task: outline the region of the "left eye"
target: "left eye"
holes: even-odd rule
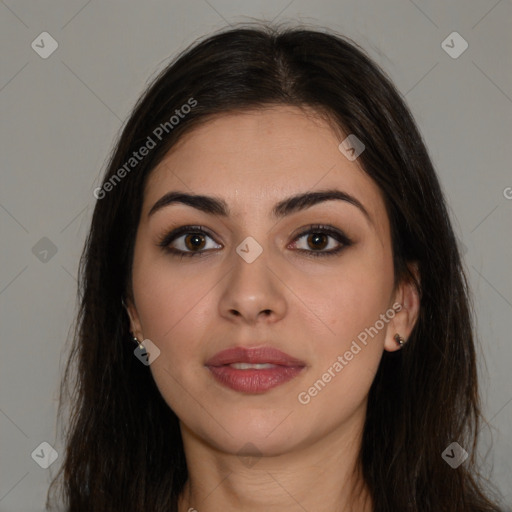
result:
[[[342,250],[346,246],[351,245],[351,241],[342,233],[329,227],[313,226],[298,236],[293,243],[292,246],[302,252],[307,252],[314,256],[325,256],[335,254]],[[304,239],[302,248],[300,247],[298,241]]]
[[[304,239],[306,236],[305,245],[308,247],[300,247],[296,242],[294,247],[301,249],[308,250],[312,249],[316,251],[317,250],[331,249],[337,246],[336,242],[333,237],[322,232],[310,232],[303,235],[296,239],[299,240]],[[331,244],[329,244],[329,238],[330,240]]]

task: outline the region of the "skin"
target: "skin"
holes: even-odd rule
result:
[[[362,170],[358,161],[349,161],[338,149],[341,139],[327,122],[313,112],[285,105],[263,109],[220,115],[185,135],[151,174],[146,185],[141,218],[136,237],[133,272],[133,298],[127,306],[133,332],[140,340],[149,339],[160,348],[161,354],[149,367],[162,396],[179,417],[190,476],[178,510],[219,511],[371,511],[373,506],[357,465],[369,391],[384,350],[393,351],[400,348],[392,337],[397,333],[407,339],[417,318],[420,298],[412,284],[402,283],[395,289],[389,221],[380,189]],[[269,344],[306,363],[306,367],[296,378],[262,394],[246,394],[226,388],[214,380],[204,363],[217,352],[233,346],[255,347]],[[309,389],[347,351],[358,334],[374,324],[396,302],[403,307],[308,404],[299,403],[298,394]],[[276,221],[269,215],[274,204],[294,194],[333,188],[344,191],[357,198],[370,215],[368,220],[359,208],[345,201],[326,201]],[[186,225],[203,225],[209,232],[203,239],[206,257],[175,257],[158,246],[159,238],[174,228]],[[224,219],[182,204],[169,205],[148,216],[149,209],[170,190],[224,198],[233,214]],[[297,250],[314,251],[317,246],[305,236],[296,237],[312,224],[327,224],[343,232],[354,242],[335,255],[315,258]],[[263,253],[250,265],[236,253],[235,248],[249,235],[262,246]],[[172,247],[192,251],[194,247],[185,234],[172,242]],[[321,251],[326,252],[340,244],[328,236]]]

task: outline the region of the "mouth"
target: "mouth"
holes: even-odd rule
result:
[[[239,392],[253,394],[263,393],[287,382],[299,375],[306,366],[304,362],[292,357],[285,353],[271,347],[261,347],[253,348],[236,347],[219,352],[206,362],[205,366],[219,383],[226,387]]]

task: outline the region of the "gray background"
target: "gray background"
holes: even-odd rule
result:
[[[505,497],[508,507],[512,502],[512,413],[510,319],[512,315],[511,250],[512,181],[510,140],[512,113],[512,4],[506,0],[437,1],[377,0],[246,0],[137,1],[59,0],[45,1],[7,0],[0,2],[1,77],[0,88],[2,166],[0,196],[0,221],[2,253],[0,272],[1,331],[0,448],[0,511],[42,511],[50,476],[55,474],[62,456],[48,469],[39,468],[30,455],[44,440],[63,453],[56,418],[59,380],[68,351],[68,335],[74,316],[77,265],[95,201],[92,191],[97,186],[113,141],[147,81],[179,51],[195,39],[236,21],[249,21],[251,17],[329,27],[354,39],[388,72],[407,101],[421,129],[447,195],[455,228],[461,241],[474,296],[481,345],[479,349],[484,412],[492,427],[482,426],[481,456],[487,458],[484,467]],[[56,52],[43,60],[30,45],[45,30],[59,43]],[[470,44],[458,58],[451,58],[440,44],[455,30]]]

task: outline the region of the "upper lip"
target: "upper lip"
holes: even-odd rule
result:
[[[217,366],[228,365],[234,363],[262,364],[266,363],[290,367],[305,366],[304,362],[295,358],[279,350],[269,346],[261,346],[252,348],[240,347],[234,347],[218,352],[205,363],[206,366]]]

